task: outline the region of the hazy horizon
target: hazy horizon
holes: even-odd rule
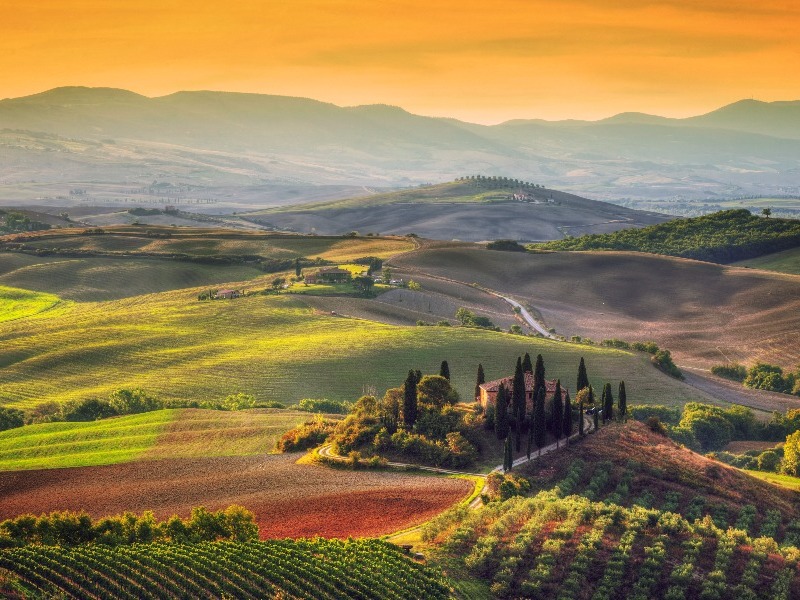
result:
[[[89,86],[131,89],[152,97],[180,90],[212,89],[314,98],[339,105],[391,104],[417,114],[451,117],[475,123],[495,123],[517,118],[566,119],[599,119],[623,112],[641,112],[676,118],[700,114],[746,97],[768,101],[800,97],[800,80],[788,76],[786,67],[800,60],[800,41],[795,34],[800,23],[800,8],[775,0],[760,3],[674,0],[662,3],[629,0],[610,6],[596,0],[572,0],[568,2],[502,0],[490,6],[474,1],[364,3],[357,0],[298,0],[287,6],[248,0],[229,5],[183,0],[103,3],[98,0],[45,1],[0,8],[0,67],[5,75],[0,96],[17,97],[76,83]]]

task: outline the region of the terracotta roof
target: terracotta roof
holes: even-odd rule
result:
[[[479,386],[482,389],[488,392],[497,392],[501,383],[505,386],[507,390],[511,390],[513,383],[513,375],[500,379],[484,383]],[[525,372],[525,387],[527,392],[532,392],[533,388],[533,374],[530,372]],[[553,394],[555,391],[557,380],[555,379],[549,380],[545,379],[545,386],[547,394]],[[568,391],[566,387],[562,385],[562,394]]]

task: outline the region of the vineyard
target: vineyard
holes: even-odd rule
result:
[[[5,588],[0,587],[0,593],[12,597],[14,591],[23,596],[59,597],[89,599],[238,598],[358,599],[375,598],[398,599],[417,598],[434,599],[450,597],[450,591],[434,571],[411,560],[396,547],[378,540],[326,540],[318,538],[245,543],[227,542],[211,542],[195,544],[156,544],[112,547],[95,545],[66,549],[58,547],[32,546],[1,551],[0,568],[6,570]]]
[[[710,517],[691,522],[674,513],[637,506],[627,508],[608,502],[594,502],[581,496],[567,495],[577,478],[573,475],[553,490],[541,492],[533,498],[515,498],[475,512],[457,508],[431,521],[424,530],[424,538],[435,545],[435,559],[466,578],[488,583],[486,595],[495,598],[542,598],[608,600],[615,598],[675,600],[697,598],[707,600],[768,598],[774,600],[795,598],[800,591],[797,567],[800,551],[792,546],[780,547],[772,537],[750,537],[744,530],[718,528]]]

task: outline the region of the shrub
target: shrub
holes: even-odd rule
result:
[[[759,470],[773,472],[777,470],[781,462],[781,458],[775,451],[767,450],[759,455],[757,459],[757,463]]]
[[[487,249],[503,251],[522,252],[527,252],[527,249],[514,240],[503,239],[502,239],[487,243]]]
[[[681,409],[658,405],[633,405],[628,408],[628,414],[636,420],[646,422],[651,417],[655,417],[663,423],[673,425],[677,425],[681,418]]]
[[[325,399],[303,399],[298,403],[297,408],[302,411],[318,413],[341,414],[347,414],[350,410],[351,407],[349,403],[336,401]]]
[[[95,399],[86,399],[88,400],[72,401],[66,403],[61,406],[61,420],[72,422],[81,422],[92,421],[117,415],[127,413],[119,413],[111,403],[107,401]]]
[[[143,390],[138,388],[132,390],[124,388],[112,393],[109,398],[109,403],[118,415],[130,414],[134,414],[156,410],[162,408],[163,405],[154,397],[149,395]]]
[[[658,350],[651,358],[651,362],[660,369],[667,374],[678,379],[684,379],[683,375],[679,368],[674,363],[669,350]]]
[[[312,421],[307,422],[284,433],[276,443],[276,450],[280,452],[293,452],[305,450],[315,447],[325,442],[328,437],[334,430],[336,423],[332,421],[325,420],[320,416]]]
[[[225,398],[221,405],[221,409],[232,411],[253,408],[256,403],[255,397],[253,395],[245,394],[240,392],[240,393],[230,395]]]
[[[6,430],[23,426],[25,416],[23,412],[17,409],[0,407],[0,431]]]
[[[730,363],[730,364],[712,366],[711,370],[712,374],[728,379],[742,383],[747,376],[747,369],[742,365]]]

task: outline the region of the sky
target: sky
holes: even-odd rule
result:
[[[659,3],[640,0],[261,0],[34,0],[0,0],[0,97],[23,96],[66,85],[119,87],[155,97],[181,90],[221,90],[309,97],[342,105],[393,104],[419,114],[454,117],[473,122],[494,123],[514,118],[595,119],[630,110],[677,117],[703,113],[746,97],[769,101],[800,99],[800,4],[797,0],[673,0]]]

